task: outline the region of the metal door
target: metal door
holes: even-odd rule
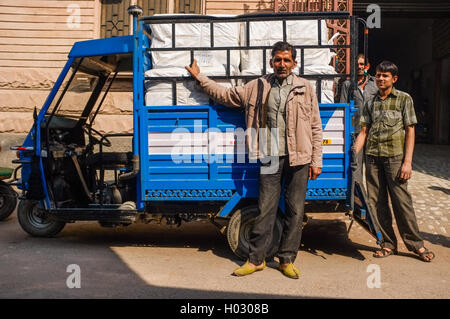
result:
[[[127,10],[131,4],[131,0],[101,0],[101,31],[100,33],[102,38],[119,36],[130,35],[132,26],[132,19],[128,13]],[[150,16],[156,14],[161,14],[168,13],[168,0],[139,0],[135,2],[143,9],[143,16]],[[187,4],[190,1],[194,2],[198,0],[186,0]],[[198,13],[189,11],[188,13]],[[180,13],[184,13],[184,11],[179,11]],[[181,0],[176,1],[181,3]],[[180,9],[185,9],[185,7]]]

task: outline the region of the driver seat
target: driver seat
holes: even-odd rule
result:
[[[132,164],[133,152],[103,152],[101,153],[97,153],[91,154],[86,157],[85,164],[90,166],[96,169],[102,168],[106,170],[112,170],[122,168],[132,168]]]

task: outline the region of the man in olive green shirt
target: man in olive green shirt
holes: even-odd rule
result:
[[[389,206],[387,193],[389,192],[395,217],[400,234],[408,250],[417,254],[421,260],[429,262],[435,257],[434,253],[426,249],[420,235],[411,197],[407,189],[407,180],[411,177],[412,169],[412,161],[415,135],[414,126],[417,122],[412,99],[409,94],[396,89],[392,86],[398,80],[398,67],[390,61],[384,61],[376,67],[376,83],[379,91],[373,98],[365,102],[360,121],[362,129],[356,140],[354,148],[357,154],[361,151],[366,141],[366,177],[369,206],[371,210],[375,215],[375,219],[383,236],[382,249],[375,253],[374,257],[380,258],[387,257],[397,252],[397,240],[392,225],[392,216]]]

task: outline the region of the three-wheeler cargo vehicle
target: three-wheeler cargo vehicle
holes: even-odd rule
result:
[[[223,67],[225,73],[209,76],[216,80],[233,80],[243,83],[262,75],[234,72],[229,65],[236,52],[259,50],[263,59],[262,74],[266,73],[267,52],[272,46],[251,41],[250,23],[265,21],[279,21],[282,26],[281,40],[287,40],[287,28],[293,20],[315,21],[318,43],[294,46],[300,52],[299,75],[317,81],[317,96],[321,96],[321,81],[348,76],[355,83],[355,68],[348,74],[305,74],[303,63],[306,50],[347,48],[354,61],[357,44],[357,19],[346,12],[252,14],[236,16],[170,15],[139,17],[140,7],[132,6],[129,11],[134,17],[134,35],[76,42],[68,55],[68,60],[43,106],[39,112],[34,111],[34,124],[22,145],[11,149],[18,150],[21,175],[18,185],[22,192],[18,208],[18,219],[22,228],[33,236],[49,237],[58,234],[68,222],[96,220],[105,227],[128,225],[137,222],[165,221],[170,225],[180,225],[181,222],[208,219],[227,235],[228,243],[235,254],[244,258],[248,251],[249,230],[257,210],[259,163],[248,159],[248,153],[236,151],[241,143],[234,132],[246,130],[243,110],[228,108],[210,101],[200,105],[182,105],[177,102],[178,83],[195,82],[191,77],[147,72],[157,67],[153,64],[158,53],[177,51],[188,55],[191,63],[199,52],[205,56],[221,49],[224,53]],[[323,172],[317,180],[309,180],[306,200],[310,203],[334,202],[343,205],[350,216],[361,223],[379,240],[364,200],[364,190],[352,178],[351,157],[353,100],[348,103],[319,103],[324,133]],[[103,134],[92,125],[113,83],[122,74],[132,74],[133,92],[133,125],[131,134]],[[351,25],[351,41],[347,44],[328,44],[321,41],[322,22],[327,19],[348,19]],[[177,29],[182,24],[202,24],[207,26],[210,41],[208,46],[177,46]],[[215,37],[219,36],[215,26],[220,23],[238,23],[249,32],[242,32],[243,42],[237,46],[215,45]],[[148,86],[159,81],[169,83],[174,102],[169,105],[159,105],[154,99],[149,104],[144,91]],[[152,47],[152,30],[163,24],[171,26],[171,39],[165,47]],[[108,152],[117,136],[129,136],[131,152]],[[282,226],[279,219],[275,226],[269,255],[276,254]],[[212,138],[218,135],[223,136],[222,152],[213,147]],[[284,200],[280,199],[280,214],[284,213]],[[179,142],[186,136],[190,137],[186,143]]]

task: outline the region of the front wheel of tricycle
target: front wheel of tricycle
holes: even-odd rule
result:
[[[65,226],[65,222],[60,221],[52,220],[46,217],[43,213],[43,208],[40,207],[38,201],[32,200],[21,200],[19,203],[17,212],[19,223],[24,231],[31,235],[35,237],[52,237],[59,233]]]
[[[0,181],[0,221],[5,219],[10,216],[13,212],[16,206],[17,202],[17,195],[15,191],[11,188],[11,186],[5,183]]]
[[[248,259],[249,255],[249,250],[250,232],[258,212],[257,206],[253,205],[252,206],[248,206],[238,210],[232,215],[228,224],[227,231],[227,237],[228,243],[231,249],[236,255],[242,259]],[[277,254],[282,231],[282,226],[281,219],[277,216],[272,234],[272,236],[266,255],[266,260],[270,260]]]

